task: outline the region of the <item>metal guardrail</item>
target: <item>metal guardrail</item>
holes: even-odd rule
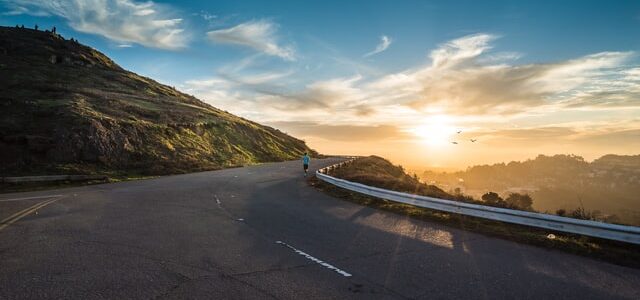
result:
[[[442,199],[394,191],[370,186],[341,179],[327,175],[330,171],[343,166],[353,161],[353,159],[320,169],[316,172],[316,176],[323,181],[348,190],[375,197],[425,208],[499,221],[559,231],[636,244],[640,244],[640,227],[611,224],[594,221],[577,219],[546,214],[487,206]]]

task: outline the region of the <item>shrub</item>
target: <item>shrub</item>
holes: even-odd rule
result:
[[[511,192],[505,201],[507,205],[511,208],[523,210],[531,211],[533,210],[532,206],[533,202],[533,200],[528,194],[512,193]]]
[[[488,192],[483,195],[482,195],[481,199],[485,202],[486,205],[502,207],[506,207],[506,203],[497,193],[493,192]]]

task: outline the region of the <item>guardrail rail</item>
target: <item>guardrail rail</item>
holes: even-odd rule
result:
[[[612,224],[594,221],[577,219],[546,214],[487,206],[467,203],[400,192],[370,186],[330,176],[329,172],[352,162],[356,158],[352,158],[346,161],[317,170],[316,175],[320,180],[351,191],[391,201],[437,210],[487,219],[553,230],[624,242],[640,245],[640,227]]]

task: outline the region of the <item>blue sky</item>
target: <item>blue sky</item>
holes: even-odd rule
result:
[[[57,16],[3,15],[0,19],[4,25],[23,24],[30,26],[37,23],[44,27],[56,25],[63,34],[76,36],[84,42],[106,53],[128,69],[175,83],[211,73],[214,69],[249,54],[250,50],[215,45],[205,40],[205,33],[210,30],[227,27],[253,20],[267,20],[279,25],[278,33],[283,41],[294,45],[301,58],[298,63],[320,63],[329,64],[326,76],[334,76],[337,66],[346,75],[353,72],[353,68],[343,67],[326,58],[327,46],[345,57],[389,72],[398,71],[424,61],[429,51],[441,43],[467,34],[485,32],[502,36],[494,48],[522,53],[521,62],[544,62],[562,60],[597,52],[614,50],[623,51],[640,49],[640,2],[636,1],[397,1],[258,1],[164,1],[155,3],[170,5],[168,16],[183,18],[183,24],[191,37],[186,50],[168,51],[135,45],[131,48],[114,48],[118,42],[88,33],[79,33],[73,30],[65,19]],[[375,48],[382,34],[393,38],[392,48],[374,57],[366,58],[360,57]],[[202,15],[216,16],[208,22]],[[5,11],[12,9],[5,4]],[[275,62],[287,66],[287,62]],[[317,78],[315,72],[309,75]]]
[[[490,155],[492,147],[517,140],[521,147],[531,147],[521,136],[547,133],[533,151],[553,153],[557,138],[566,142],[567,148],[591,158],[605,152],[628,153],[636,149],[640,118],[639,101],[640,1],[197,1],[71,0],[67,1],[1,0],[0,24],[10,26],[21,24],[30,27],[37,23],[42,29],[55,25],[64,36],[73,37],[105,53],[125,68],[177,87],[214,105],[246,117],[282,128],[307,139],[314,146],[326,151],[369,148],[372,138],[351,137],[331,138],[331,131],[357,132],[358,136],[377,137],[380,153],[399,157],[404,156],[387,149],[424,147],[433,153],[451,153],[452,149],[442,143],[457,137],[447,134],[423,145],[414,143],[416,138],[428,140],[432,132],[460,128],[486,141],[485,152],[456,150],[463,156],[478,156],[477,161],[497,160]],[[609,128],[604,134],[623,136],[615,147],[594,143],[602,137],[588,135],[595,128]],[[516,147],[500,157],[518,158],[522,152]],[[437,162],[424,160],[424,164],[453,165],[447,159]]]

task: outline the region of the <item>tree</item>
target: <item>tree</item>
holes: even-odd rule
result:
[[[522,210],[533,210],[532,206],[533,202],[533,199],[527,194],[513,193],[509,194],[509,195],[505,201],[509,207]]]
[[[487,205],[504,207],[505,202],[504,201],[497,193],[493,192],[488,192],[481,196],[482,199]]]

